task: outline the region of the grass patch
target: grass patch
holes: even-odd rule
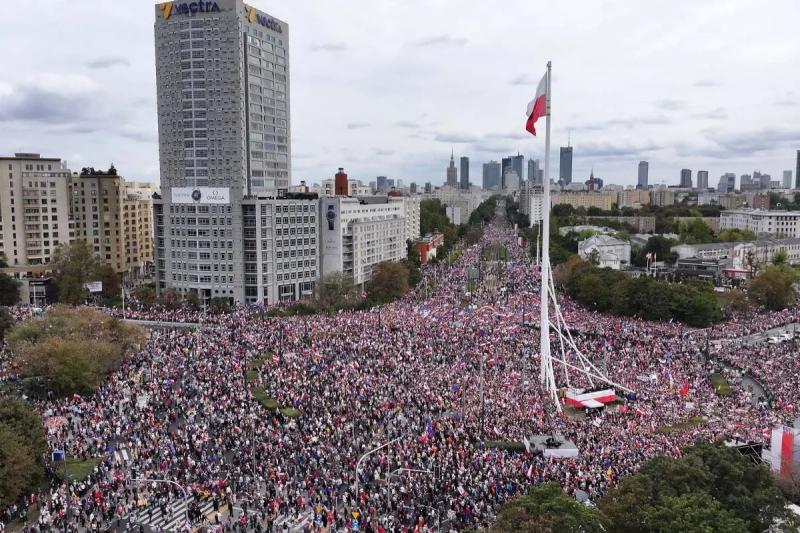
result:
[[[523,452],[525,451],[525,447],[522,442],[497,440],[497,441],[489,440],[484,442],[484,446],[487,448],[493,448],[510,451]]]
[[[722,373],[716,373],[711,375],[711,382],[714,387],[715,391],[718,396],[729,397],[733,395],[733,390]]]
[[[280,406],[278,402],[274,399],[268,397],[265,391],[261,388],[254,388],[252,392],[253,398],[257,401],[263,406],[267,409],[272,410],[278,409]]]
[[[290,407],[280,409],[280,413],[287,418],[296,418],[302,416],[302,411],[291,407]]]
[[[663,426],[657,429],[657,432],[663,434],[668,434],[679,431],[689,429],[698,425],[702,424],[705,420],[702,416],[695,416],[686,421],[667,426]]]
[[[88,477],[92,472],[96,466],[102,462],[102,458],[93,458],[86,460],[67,458],[66,465],[66,471],[67,475],[71,481],[78,482],[82,481]],[[55,473],[63,479],[64,473],[63,465],[60,464],[55,467]]]
[[[247,380],[252,383],[256,381],[259,376],[257,370],[251,370],[246,373]]]

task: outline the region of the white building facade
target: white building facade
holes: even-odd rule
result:
[[[777,238],[800,237],[800,211],[771,211],[751,209],[732,209],[721,212],[720,217],[720,230],[733,229],[752,231],[755,235],[767,234]]]
[[[589,261],[594,257],[597,261],[597,265],[601,268],[610,268],[616,270],[620,270],[630,265],[631,246],[629,242],[605,235],[598,235],[579,242],[578,247],[579,256],[583,259]]]
[[[352,277],[355,284],[362,284],[371,280],[373,268],[378,264],[385,261],[398,261],[407,258],[405,208],[403,197],[370,197],[362,198],[337,197],[321,199],[320,204],[320,222],[319,227],[320,241],[321,276],[341,272]]]

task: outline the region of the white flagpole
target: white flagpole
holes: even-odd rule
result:
[[[551,62],[547,62],[546,96],[546,127],[542,211],[542,228],[541,232],[542,240],[541,256],[540,331],[540,380],[543,385],[546,381],[550,365],[549,312],[548,307],[549,297],[548,292],[549,266],[549,235],[550,193],[550,176],[549,172],[550,156],[550,126],[551,104]]]

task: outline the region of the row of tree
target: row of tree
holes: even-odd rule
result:
[[[45,433],[41,418],[34,408],[25,402],[3,396],[0,400],[0,509],[7,507],[35,489],[40,483],[44,475],[43,456],[46,451]]]
[[[555,270],[554,274],[556,282],[563,287],[570,297],[590,309],[627,316],[636,316],[649,320],[666,320],[673,319],[696,327],[706,327],[721,320],[721,312],[717,296],[712,284],[696,281],[681,283],[672,283],[648,277],[632,278],[619,271],[598,268],[577,256],[572,256]]]
[[[491,530],[495,533],[572,532],[576,533],[673,532],[692,531],[738,533],[770,531],[795,531],[799,524],[786,507],[786,500],[766,467],[753,462],[736,451],[719,444],[702,444],[685,450],[680,458],[658,457],[647,462],[637,474],[624,479],[601,499],[596,508],[589,508],[563,493],[558,485],[548,484],[535,487],[527,495],[513,500],[504,506]],[[618,474],[611,467],[606,474],[610,478]]]

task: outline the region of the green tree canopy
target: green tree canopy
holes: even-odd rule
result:
[[[6,338],[13,351],[13,359],[19,366],[23,377],[32,378],[39,387],[64,395],[88,392],[97,387],[107,375],[118,368],[128,352],[137,348],[144,342],[144,335],[141,329],[89,308],[76,308],[58,307],[40,318],[18,323],[7,333]]]
[[[100,265],[87,242],[78,240],[68,244],[62,244],[56,250],[51,263],[59,302],[72,305],[77,305],[83,302],[86,296],[85,284],[89,281],[94,281],[93,277]]]
[[[793,285],[798,279],[798,274],[789,267],[781,265],[768,267],[762,270],[756,278],[752,280],[748,291],[751,298],[758,303],[772,310],[779,310],[787,308],[794,304],[795,300]]]
[[[367,293],[370,303],[374,305],[378,305],[395,300],[403,296],[408,290],[410,285],[408,269],[403,263],[388,261],[380,263],[374,267],[371,279],[367,286]]]
[[[4,507],[13,503],[21,496],[34,489],[42,479],[43,473],[42,455],[46,452],[45,434],[41,418],[35,410],[24,402],[7,397],[0,399],[0,507]]]
[[[512,500],[503,506],[490,530],[491,533],[597,533],[607,531],[607,523],[601,513],[594,509],[586,507],[564,493],[557,484],[547,483],[533,488],[525,495]]]
[[[702,444],[686,450],[682,458],[658,457],[646,463],[637,475],[624,479],[620,485],[607,493],[599,502],[599,509],[613,522],[610,531],[626,532],[631,531],[747,531],[758,532],[767,530],[776,520],[789,518],[783,497],[766,467],[754,463],[737,452],[720,444]]]
[[[358,288],[354,285],[352,277],[340,272],[336,272],[322,277],[316,284],[315,289],[317,302],[322,310],[328,312],[334,312],[338,310],[354,306],[359,302],[360,298]]]

